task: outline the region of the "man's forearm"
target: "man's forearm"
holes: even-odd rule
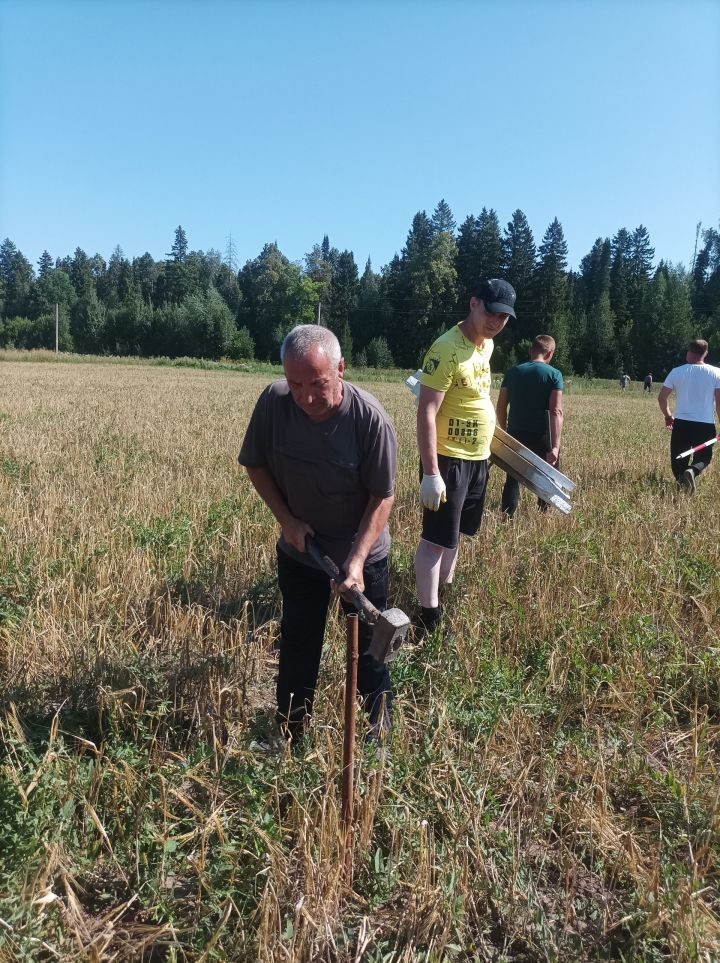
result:
[[[496,407],[496,421],[498,426],[503,430],[507,430],[508,390],[504,387],[501,386]]]
[[[550,409],[549,413],[550,421],[550,427],[551,435],[550,442],[553,449],[559,450],[564,418],[562,409]]]
[[[674,423],[674,419],[669,409],[668,402],[672,390],[664,386],[660,391],[658,398],[658,403],[665,420],[666,427],[672,429]]]
[[[666,388],[662,388],[658,397],[658,402],[661,412],[666,418],[671,416],[668,404],[670,393]]]
[[[434,412],[425,409],[418,412],[417,429],[417,441],[423,472],[427,475],[439,475],[439,469],[437,457],[437,432]]]

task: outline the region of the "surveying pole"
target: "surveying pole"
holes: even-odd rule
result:
[[[358,616],[356,612],[346,616],[346,674],[345,697],[342,787],[342,800],[341,819],[344,836],[344,866],[345,880],[349,884],[352,878],[354,787],[355,727],[358,657]]]

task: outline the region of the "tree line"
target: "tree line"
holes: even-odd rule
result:
[[[238,270],[232,240],[225,251],[189,251],[187,234],[179,225],[170,251],[162,261],[147,253],[130,261],[117,246],[108,261],[77,248],[72,256],[54,258],[44,250],[36,269],[8,238],[0,246],[0,347],[53,348],[55,344],[55,304],[59,309],[59,349],[93,354],[279,360],[279,344],[293,325],[321,321],[337,334],[348,364],[414,368],[433,338],[466,315],[470,288],[477,279],[505,277],[518,292],[518,315],[498,340],[492,368],[499,371],[526,357],[527,347],[537,333],[553,334],[557,343],[556,362],[565,372],[612,378],[623,370],[635,378],[651,371],[659,378],[679,360],[685,341],[704,336],[720,354],[720,231],[711,228],[698,232],[691,269],[658,261],[646,227],[622,228],[611,238],[598,238],[575,272],[567,268],[567,247],[561,223],[555,218],[537,246],[525,214],[517,209],[503,230],[495,210],[483,208],[478,215],[468,215],[458,229],[448,204],[441,199],[431,216],[420,210],[413,219],[404,246],[378,274],[368,259],[361,274],[352,251],[335,249],[326,236],[308,252],[302,264],[289,260],[274,243],[265,244],[258,256]]]

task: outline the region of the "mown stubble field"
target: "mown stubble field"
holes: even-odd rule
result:
[[[476,541],[463,543],[455,586],[446,602],[447,634],[406,649],[393,666],[398,708],[388,755],[360,752],[353,886],[343,885],[339,822],[344,626],[332,618],[311,734],[297,753],[267,753],[279,611],[274,571],[275,525],[237,465],[236,455],[253,403],[268,377],[159,367],[0,362],[0,960],[347,961],[374,963],[477,961],[710,961],[720,959],[718,755],[720,728],[718,464],[703,478],[696,497],[678,496],[668,470],[668,440],[654,396],[574,383],[566,393],[563,468],[579,485],[572,516],[538,515],[528,493],[512,524],[499,518],[500,472],[492,471],[486,520]],[[411,394],[400,383],[366,383],[395,420],[401,445],[391,562],[392,603],[414,608],[412,558],[420,525]]]

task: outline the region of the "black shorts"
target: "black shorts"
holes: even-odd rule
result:
[[[474,536],[481,525],[488,475],[489,460],[467,460],[438,454],[438,462],[440,473],[446,485],[446,502],[441,502],[439,510],[435,512],[423,508],[422,540],[453,550],[457,547],[460,533],[467,536]],[[420,472],[421,479],[423,473],[421,465]]]

